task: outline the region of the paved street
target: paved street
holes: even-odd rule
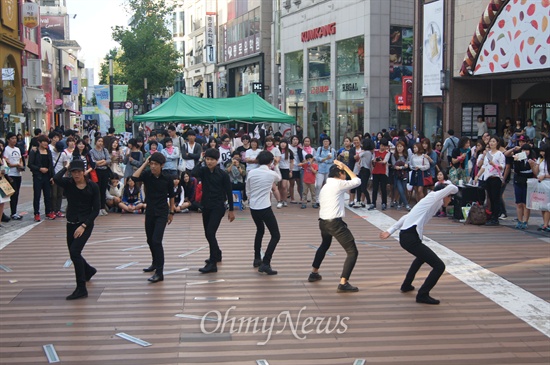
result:
[[[316,248],[320,242],[316,210],[293,205],[275,211],[283,236],[271,263],[280,275],[265,277],[252,268],[254,226],[248,210],[237,212],[233,224],[224,219],[218,235],[224,258],[217,274],[202,275],[197,270],[208,255],[199,213],[179,214],[165,233],[165,281],[150,285],[141,269],[150,264],[150,253],[144,243],[143,215],[113,214],[99,218],[83,255],[99,272],[88,285],[89,295],[87,299],[70,302],[63,299],[74,290],[74,273],[66,250],[64,218],[32,224],[31,189],[26,182],[21,206],[27,213],[23,221],[5,223],[0,233],[0,263],[5,269],[0,271],[0,364],[39,364],[48,362],[43,346],[51,344],[61,362],[67,364],[256,364],[263,358],[267,364],[353,364],[358,359],[367,364],[550,364],[550,237],[536,230],[535,223],[541,217],[535,212],[528,232],[512,229],[515,210],[509,205],[508,213],[511,217],[500,227],[465,226],[445,218],[433,218],[425,229],[425,240],[447,263],[447,271],[431,294],[442,301],[438,307],[414,303],[415,292],[403,294],[398,289],[412,258],[394,239],[378,240],[378,234],[404,213],[393,210],[369,212],[365,209],[347,210],[346,221],[357,239],[360,255],[350,281],[361,290],[356,294],[337,294],[336,288],[346,253],[335,241],[321,268],[322,282],[308,283],[307,278]],[[151,346],[142,346],[116,335],[123,333],[138,338]],[[413,284],[418,288],[429,271],[424,267]],[[30,230],[11,242],[15,235],[26,229]],[[508,188],[506,201],[511,204],[513,199]]]

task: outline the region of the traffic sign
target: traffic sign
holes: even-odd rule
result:
[[[124,104],[125,109],[132,109],[133,105],[132,101],[126,101]]]

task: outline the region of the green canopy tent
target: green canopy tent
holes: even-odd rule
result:
[[[145,114],[134,117],[134,123],[149,122],[169,123],[174,122],[178,122],[201,123],[205,124],[226,122],[230,121],[252,123],[277,123],[296,124],[294,117],[288,115],[282,112],[254,93],[239,97],[229,98],[200,98],[186,95],[178,92],[171,97],[156,108]]]

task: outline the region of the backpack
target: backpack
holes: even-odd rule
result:
[[[484,208],[480,203],[474,202],[471,206],[469,211],[468,216],[464,224],[483,225],[487,222],[487,216],[486,212]]]

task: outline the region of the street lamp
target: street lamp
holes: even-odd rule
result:
[[[113,88],[114,90],[113,83],[113,78],[114,74],[113,65],[113,57],[109,58],[109,80],[110,100],[110,104],[109,102],[110,108],[110,127],[114,127],[113,112]]]

